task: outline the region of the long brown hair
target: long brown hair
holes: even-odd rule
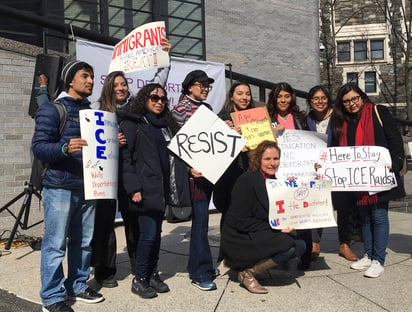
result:
[[[117,77],[120,76],[123,78],[127,86],[128,86],[127,81],[125,74],[121,71],[115,71],[107,75],[104,81],[101,93],[101,95],[98,101],[100,102],[100,109],[105,111],[112,112],[116,112],[117,105],[116,102],[116,96],[114,90],[114,82]]]
[[[250,92],[251,99],[249,104],[247,108],[254,108],[255,106],[252,95],[252,92],[249,84],[245,82],[239,81],[233,83],[229,90],[226,100],[222,109],[219,113],[229,113],[234,112],[234,107],[235,105],[232,99],[234,93],[236,88],[243,85],[248,87]]]

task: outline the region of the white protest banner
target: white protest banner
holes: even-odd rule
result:
[[[118,155],[119,151],[118,130],[118,126],[116,114],[104,111],[87,109],[88,110],[81,110],[79,115],[80,121],[81,137],[87,141],[88,145],[82,148],[85,199],[117,199],[118,181]]]
[[[229,128],[223,120],[202,104],[172,139],[168,147],[169,149],[193,168],[201,172],[205,178],[214,184],[240,152],[246,143],[246,140],[234,130]]]
[[[209,62],[175,57],[171,57],[171,61],[170,70],[167,82],[165,86],[169,101],[169,107],[171,108],[177,104],[182,91],[181,84],[188,73],[194,70],[200,69],[206,72],[209,77],[215,79],[213,86],[213,91],[209,93],[207,101],[213,108],[214,112],[219,112],[223,106],[226,95],[225,72],[225,65],[221,63]],[[85,61],[93,67],[95,79],[93,94],[87,98],[93,103],[100,97],[103,84],[108,73],[114,46],[104,45],[88,41],[76,40],[76,54],[77,60]],[[132,94],[136,94],[139,90],[153,79],[157,70],[155,68],[143,71],[135,72],[126,74],[126,78],[129,86],[129,90]]]
[[[131,32],[116,45],[113,50],[111,61],[109,69],[109,73],[113,71],[123,71],[124,73],[128,73],[150,69],[156,68],[160,68],[169,66],[169,56],[167,51],[162,50],[162,46],[160,44],[162,39],[166,39],[166,32],[165,23],[162,21],[145,24],[136,28]]]
[[[285,180],[289,177],[293,176],[298,178],[311,179],[316,178],[316,172],[314,166],[319,157],[320,151],[327,147],[327,143],[326,145],[327,136],[313,131],[295,130],[286,129],[282,133],[278,132],[277,135],[277,141],[281,151],[281,162],[276,176],[281,180]]]
[[[331,182],[324,180],[304,180],[282,181],[271,179],[266,179],[266,187],[269,199],[269,220],[270,226],[274,229],[283,229],[289,227],[296,229],[305,229],[331,227],[337,226],[333,213],[333,208],[331,200]]]
[[[319,179],[327,179],[332,181],[332,187],[333,191],[363,191],[376,192],[388,190],[393,187],[393,174],[388,169],[391,165],[391,159],[389,151],[386,148],[378,146],[348,146],[346,147],[332,147],[325,149],[319,154],[320,158],[317,162],[322,166],[317,171],[317,175]]]

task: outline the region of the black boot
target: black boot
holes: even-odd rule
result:
[[[157,294],[154,288],[150,286],[148,281],[146,278],[142,278],[138,279],[134,278],[132,284],[132,292],[138,295],[142,298],[148,299],[149,298],[153,298],[157,296]]]

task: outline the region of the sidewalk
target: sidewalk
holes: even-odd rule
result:
[[[106,298],[104,302],[93,305],[74,303],[73,310],[86,312],[127,311],[137,310],[141,312],[150,311],[275,311],[393,311],[410,311],[412,302],[411,296],[412,284],[411,274],[412,266],[412,214],[390,211],[391,229],[384,275],[376,279],[370,279],[363,277],[362,273],[349,269],[350,263],[337,255],[338,242],[336,228],[325,229],[322,237],[320,258],[312,263],[311,269],[303,274],[296,270],[296,260],[290,262],[290,269],[272,269],[264,277],[263,284],[269,287],[269,295],[254,295],[239,286],[235,275],[222,265],[220,266],[221,274],[216,280],[218,290],[205,292],[191,286],[186,269],[189,246],[190,222],[172,224],[165,222],[163,228],[163,236],[159,267],[171,291],[152,299],[141,299],[130,291],[132,277],[129,273],[129,262],[125,247],[124,231],[123,226],[116,227],[118,247],[118,270],[117,277],[120,285],[116,288],[100,290]],[[33,251],[29,246],[10,250],[10,255],[5,251],[0,259],[0,288],[32,302],[30,309],[21,311],[41,311],[39,294],[40,284],[39,268],[40,251]],[[220,213],[210,215],[210,228],[209,237],[215,259],[217,255],[219,242],[219,227]],[[357,243],[352,246],[358,256],[362,256],[362,243]],[[89,285],[96,286],[92,278]]]

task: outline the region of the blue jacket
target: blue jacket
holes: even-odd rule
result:
[[[35,156],[42,161],[48,163],[42,185],[49,188],[61,188],[75,190],[82,190],[84,184],[83,179],[82,156],[80,152],[68,155],[65,155],[62,150],[63,145],[69,142],[71,138],[80,138],[79,111],[83,109],[89,109],[90,102],[86,99],[82,101],[73,99],[65,91],[58,96],[57,100],[63,104],[67,111],[67,121],[62,135],[60,136],[59,131],[60,117],[55,105],[49,102],[40,106],[36,113],[35,121],[36,121],[32,144],[32,149]]]

